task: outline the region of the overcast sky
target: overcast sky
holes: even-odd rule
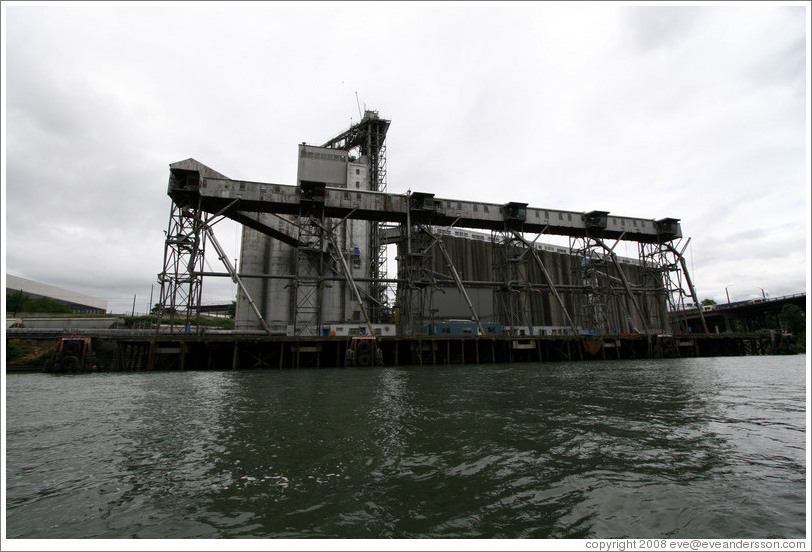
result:
[[[581,211],[604,210],[623,217],[678,218],[691,242],[686,253],[700,299],[734,300],[807,291],[809,256],[809,3],[632,7],[586,3],[337,3],[19,4],[3,2],[3,241],[5,272],[108,300],[111,311],[122,312],[147,311],[151,289],[157,303],[170,201],[166,193],[170,163],[191,157],[234,179],[296,184],[297,143],[322,143],[359,120],[357,101],[392,121],[387,140],[388,191],[431,191],[438,196]],[[232,300],[236,288],[226,278],[204,282],[204,303]],[[239,257],[236,226],[223,222],[214,231],[233,258]],[[223,270],[214,254],[207,259],[210,269]]]

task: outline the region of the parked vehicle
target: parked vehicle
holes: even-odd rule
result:
[[[438,322],[430,325],[424,326],[424,330],[428,335],[447,336],[475,336],[479,335],[477,324],[473,321],[463,320],[448,320],[450,321]],[[482,326],[485,335],[496,336],[502,334],[502,325],[495,323],[483,323]]]

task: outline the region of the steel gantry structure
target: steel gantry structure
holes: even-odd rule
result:
[[[626,314],[636,313],[643,326],[631,325],[635,333],[671,331],[660,322],[665,313],[656,313],[639,297],[653,291],[663,296],[663,310],[677,311],[686,296],[699,303],[683,256],[685,248],[678,219],[664,218],[659,220],[617,216],[602,211],[582,212],[531,207],[518,201],[499,204],[440,198],[429,192],[389,193],[381,190],[385,169],[380,157],[382,140],[389,122],[370,121],[329,141],[326,146],[362,145],[367,155],[377,151],[378,161],[373,161],[375,189],[366,190],[331,187],[316,181],[290,185],[229,179],[191,159],[170,165],[168,193],[174,204],[165,247],[165,264],[160,276],[162,305],[184,315],[186,325],[199,307],[201,279],[205,276],[229,276],[237,283],[249,278],[288,279],[302,286],[295,313],[303,324],[315,324],[319,307],[318,287],[329,281],[345,281],[361,309],[367,326],[380,320],[385,286],[397,283],[402,332],[415,332],[431,310],[431,293],[442,281],[458,289],[469,304],[471,318],[482,332],[478,314],[465,291],[472,287],[491,286],[504,324],[522,325],[526,318],[523,295],[537,291],[546,292],[561,309],[573,333],[586,326],[601,334],[612,331],[605,306],[621,297]],[[288,273],[239,273],[225,261],[227,273],[202,271],[205,239],[217,243],[211,230],[215,221],[224,216],[297,249],[298,260]],[[465,228],[491,231],[496,277],[490,281],[463,280],[443,246],[442,229]],[[352,220],[373,222],[370,244],[370,269],[365,277],[354,277],[348,268],[347,253],[338,246],[333,234],[337,227]],[[542,235],[570,237],[570,252],[578,276],[574,283],[565,284],[555,281],[535,243]],[[620,241],[635,242],[639,247],[639,264],[651,278],[647,285],[631,284],[614,251]],[[405,244],[396,279],[386,277],[381,250],[394,239]],[[439,251],[448,270],[444,277],[428,258],[433,249]],[[576,308],[567,305],[562,295],[575,292],[580,297]],[[270,333],[259,310],[254,308],[263,328]],[[542,276],[533,282],[528,267]],[[247,291],[244,299],[254,305]]]
[[[386,142],[386,135],[391,122],[378,116],[378,112],[366,110],[360,122],[353,125],[347,130],[325,142],[322,147],[347,151],[357,151],[359,156],[367,158],[370,171],[371,191],[385,192],[387,187]],[[372,299],[370,303],[372,319],[379,320],[382,316],[382,311],[388,303],[386,291],[386,247],[381,241],[380,222],[373,220],[370,226],[369,257],[370,295]]]

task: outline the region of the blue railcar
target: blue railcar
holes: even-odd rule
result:
[[[449,321],[447,322],[439,322],[430,326],[430,335],[447,336],[460,336],[471,335],[476,336],[478,333],[476,323],[467,321]]]
[[[438,322],[427,327],[429,335],[446,336],[475,336],[479,335],[477,324],[472,321],[466,321],[450,321]],[[497,323],[487,323],[481,325],[486,335],[501,335],[502,331],[502,325]]]
[[[497,336],[502,334],[502,324],[496,323],[484,323],[482,325],[485,335],[492,336],[490,335]]]

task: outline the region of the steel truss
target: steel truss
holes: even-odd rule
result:
[[[358,305],[367,327],[368,335],[374,335],[375,333],[370,319],[361,296],[361,291],[354,279],[350,268],[347,263],[345,256],[335,239],[335,232],[336,228],[344,223],[346,219],[343,219],[331,229],[322,226],[325,235],[329,242],[329,253],[334,263],[333,272],[338,272],[336,268],[340,269]]]
[[[494,290],[494,308],[497,318],[506,326],[528,326],[530,321],[528,289],[529,290],[526,254],[528,250],[516,234],[506,226],[503,230],[491,231],[491,237],[494,277],[497,284]]]
[[[407,336],[423,333],[427,317],[432,315],[432,303],[433,295],[437,290],[437,282],[432,253],[431,249],[435,242],[430,235],[416,228],[411,228],[404,224],[401,228],[402,236],[402,243],[406,245],[406,251],[400,254],[398,265],[398,280],[405,282],[397,287],[396,309],[398,326],[402,335]]]
[[[575,313],[577,324],[583,329],[598,335],[606,335],[611,324],[607,318],[608,309],[607,302],[607,296],[610,292],[611,285],[607,278],[605,258],[597,254],[596,245],[590,239],[570,238],[570,255],[575,278],[583,287],[583,292],[577,295]]]
[[[381,224],[373,221],[370,225],[370,269],[369,274],[373,281],[370,286],[370,294],[373,299],[370,303],[370,312],[372,319],[379,323],[384,321],[390,311],[387,300],[386,286],[380,282],[387,277],[387,248],[381,243],[380,236]],[[367,150],[370,154],[371,177],[373,190],[383,192],[387,189],[386,145],[385,140],[388,124],[369,124],[368,143]]]
[[[683,254],[690,241],[690,237],[682,243],[682,239],[664,241],[657,243],[639,243],[639,256],[644,269],[644,273],[649,279],[662,283],[667,312],[660,313],[659,319],[666,323],[669,319],[668,313],[674,314],[686,311],[685,297],[691,298],[695,305],[700,305]],[[677,317],[672,319],[672,323],[676,322],[676,326],[672,328],[661,328],[663,333],[675,332],[679,333],[687,331],[688,325],[684,318]],[[701,308],[698,309],[704,332],[708,333],[707,325]]]
[[[389,230],[400,233],[402,224],[391,224],[379,223],[377,227],[377,240],[379,245],[375,247],[380,252],[379,261],[379,277],[377,280],[383,289],[371,289],[371,293],[377,294],[378,298],[382,296],[381,305],[376,311],[378,316],[378,323],[386,323],[394,321],[395,312],[394,307],[397,295],[397,285],[395,280],[389,278],[390,268],[387,266],[390,260],[390,256],[387,248],[390,244],[383,238]],[[393,274],[397,275],[397,269],[395,269]],[[398,255],[395,254],[392,259]]]
[[[514,237],[524,245],[539,269],[546,283],[551,294],[553,295],[574,335],[578,335],[578,329],[569,311],[549,273],[539,254],[535,247],[535,242],[541,235],[540,233],[533,242],[527,241],[519,232],[514,230],[513,233]],[[531,288],[535,287],[530,283]]]
[[[639,294],[645,290],[637,286],[631,285],[614,251],[614,247],[610,247],[599,237],[570,238],[570,251],[573,258],[573,267],[576,277],[583,285],[584,293],[579,294],[577,313],[581,327],[592,329],[599,335],[610,333],[647,333],[650,322],[649,317],[640,307],[635,291]],[[632,316],[636,312],[639,316],[640,324],[636,324]]]
[[[172,202],[165,242],[163,270],[158,275],[158,282],[161,287],[158,309],[158,321],[157,326],[159,331],[164,315],[169,315],[169,332],[174,333],[178,319],[182,320],[185,332],[190,332],[193,320],[197,332],[199,328],[198,320],[202,293],[202,278],[199,274],[203,271],[206,240],[200,202],[180,205]]]
[[[180,314],[179,308],[185,313],[184,332],[191,333],[192,319],[195,319],[195,333],[199,334],[201,330],[199,323],[201,308],[202,288],[205,260],[205,245],[208,238],[232,280],[238,286],[256,315],[263,329],[270,335],[270,330],[256,305],[214,234],[212,226],[223,219],[222,212],[204,217],[202,209],[179,206],[173,202],[165,244],[164,261],[164,270],[158,276],[158,280],[161,285],[158,322],[156,329],[159,333],[164,314],[170,314],[169,333],[174,333],[176,328],[176,314]]]
[[[340,149],[348,151],[357,149],[360,155],[368,159],[370,171],[370,182],[372,191],[385,192],[387,185],[386,143],[385,141],[390,121],[379,117],[376,111],[367,110],[360,122],[352,126],[348,130],[324,143],[322,147]],[[371,279],[369,289],[369,315],[374,322],[383,322],[391,316],[386,285],[383,281],[387,278],[387,260],[386,247],[380,239],[381,223],[374,221],[370,221],[369,267],[368,274]]]
[[[432,239],[432,246],[436,244],[446,264],[448,270],[460,293],[468,306],[472,319],[476,323],[479,335],[484,335],[485,332],[475,308],[472,303],[453,261],[444,245],[440,236],[433,233],[431,229],[425,225],[420,225],[420,229]]]
[[[677,320],[677,328],[666,328],[667,314],[684,311],[686,296],[698,303],[683,254],[690,240],[639,244],[639,256],[643,277],[643,285],[631,286],[613,250],[598,237],[570,238],[570,254],[578,277],[575,318],[571,316],[557,288],[573,293],[572,286],[556,286],[533,245],[516,230],[506,226],[504,230],[491,232],[494,275],[494,301],[498,318],[506,326],[528,326],[530,319],[528,293],[541,285],[529,281],[528,254],[540,269],[548,289],[555,297],[574,332],[588,328],[601,335],[623,331],[666,333],[686,331],[686,320]],[[215,247],[229,274],[243,291],[265,330],[271,332],[215,238],[212,227],[227,208],[216,214],[206,216],[199,205],[173,203],[166,233],[163,271],[158,275],[161,286],[159,305],[161,313],[170,316],[169,332],[173,334],[182,321],[185,332],[198,330],[207,237]],[[301,211],[293,226],[297,229],[296,271],[292,278],[295,289],[294,324],[296,335],[318,336],[321,314],[322,288],[339,275],[348,283],[371,334],[373,319],[363,304],[375,304],[375,298],[359,289],[336,240],[335,232],[347,219],[342,219],[329,228],[325,225],[323,204],[310,200],[314,192],[305,190]],[[473,321],[480,321],[466,294],[465,286],[439,236],[423,223],[412,226],[401,225],[401,238],[408,246],[399,257],[397,280],[378,280],[382,286],[400,284],[397,288],[398,323],[402,336],[424,333],[426,321],[434,319],[433,296],[451,280],[437,271],[432,248],[437,246],[456,285],[468,302]],[[650,306],[660,301],[639,300],[634,296],[659,291],[665,298],[665,308]],[[644,326],[640,329],[631,321],[630,310],[637,311]],[[632,310],[623,304],[624,297],[631,302]],[[707,327],[700,311],[705,332]]]
[[[317,222],[317,215],[306,212],[300,214],[297,220],[299,246],[294,250],[296,255],[293,310],[291,318],[294,322],[294,335],[313,336],[318,335],[321,317],[321,294],[322,296],[325,245],[322,228]]]
[[[328,227],[324,213],[324,185],[312,183],[302,183],[300,187],[301,208],[295,224],[298,229],[295,268],[296,272],[294,281],[295,295],[291,317],[294,321],[294,334],[298,336],[315,336],[319,334],[322,317],[322,292],[328,280],[332,280],[334,275],[342,274],[360,309],[370,336],[374,333],[371,321],[359,288],[352,276],[352,272],[346,261],[345,255],[336,239],[336,231],[346,223],[346,217]],[[367,299],[374,305],[377,298],[367,295]]]
[[[321,318],[323,289],[327,281],[340,280],[342,271],[369,324],[380,321],[390,312],[386,285],[397,282],[396,300],[401,331],[406,334],[420,333],[428,317],[434,318],[433,295],[453,281],[465,296],[465,286],[492,287],[498,320],[505,326],[529,326],[531,319],[529,293],[546,289],[554,295],[574,333],[585,327],[605,334],[613,331],[667,331],[667,311],[683,311],[687,295],[698,303],[682,252],[681,231],[677,219],[648,220],[614,217],[607,222],[607,213],[595,211],[581,214],[527,208],[527,204],[511,202],[500,206],[457,202],[455,211],[449,211],[452,201],[434,199],[434,194],[412,192],[402,195],[380,193],[386,186],[385,137],[389,122],[378,118],[376,113],[369,111],[362,121],[324,146],[359,151],[370,160],[371,187],[376,189],[360,194],[352,205],[344,205],[335,191],[323,185],[318,189],[273,185],[271,201],[265,196],[267,184],[230,180],[191,159],[171,165],[169,194],[173,201],[166,237],[163,271],[158,275],[161,286],[160,305],[170,317],[174,329],[176,316],[182,316],[187,329],[200,309],[206,236],[217,247],[211,228],[213,218],[223,215],[295,247],[293,275],[266,275],[291,279],[296,292],[291,315],[297,335],[317,335]],[[493,281],[462,281],[433,229],[456,226],[491,230]],[[333,231],[346,219],[369,221],[372,266],[364,278],[356,279],[368,283],[368,293],[356,287]],[[570,253],[576,261],[577,280],[566,285],[553,282],[534,244],[523,238],[523,232],[570,236]],[[612,249],[603,242],[605,238],[638,242],[643,285],[631,286]],[[386,279],[385,244],[379,224],[383,222],[397,225],[408,247],[401,245],[397,280]],[[559,293],[564,291],[579,294],[576,325]],[[640,314],[642,328],[631,328],[619,319],[623,310]],[[432,249],[436,246],[445,259],[452,278],[438,272]],[[274,214],[286,224],[264,224],[249,215],[254,212]],[[545,282],[530,282],[529,262],[536,262]],[[662,293],[666,300],[649,300],[654,293]],[[239,284],[239,277],[231,267],[228,274]],[[324,220],[341,221],[328,229]],[[385,209],[380,208],[380,198],[385,195]],[[612,300],[618,300],[618,308],[609,308]],[[206,220],[203,214],[217,212]]]

